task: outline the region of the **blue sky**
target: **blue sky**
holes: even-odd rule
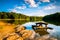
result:
[[[4,11],[5,12],[13,12],[20,13],[31,16],[43,16],[55,13],[56,12],[60,12],[60,0],[0,0],[0,12]]]

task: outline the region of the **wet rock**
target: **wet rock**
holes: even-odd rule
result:
[[[15,27],[15,32],[9,33],[8,34],[10,35],[6,35],[4,39],[3,37],[3,40],[58,40],[56,38],[52,37],[49,35],[40,36],[37,32],[36,34],[33,30],[26,30],[26,28],[25,27],[21,25],[17,25],[16,29]],[[21,35],[20,36],[20,34],[21,34]]]
[[[15,40],[25,40],[21,37],[20,37]]]
[[[15,33],[13,33],[9,35],[7,39],[8,40],[14,40],[18,38],[20,36]]]
[[[21,25],[19,25],[14,29],[18,32],[26,29],[25,28],[25,27]]]
[[[56,38],[52,37],[49,35],[45,35],[43,36],[35,39],[38,40],[58,40]]]
[[[19,25],[18,26],[16,29],[18,33],[22,34],[22,37],[25,39],[33,39],[35,36],[35,32],[31,30],[25,30],[27,29],[23,26]]]
[[[22,36],[24,39],[28,38],[32,35],[32,31],[28,30],[25,30],[21,31]]]

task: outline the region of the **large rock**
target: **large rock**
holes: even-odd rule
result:
[[[25,27],[21,25],[17,25],[16,30],[19,34],[21,34],[24,39],[34,39],[35,35],[35,32],[31,30],[26,30],[26,28]]]
[[[43,36],[42,36],[38,38],[34,39],[37,40],[58,40],[56,38],[52,37],[49,35],[45,35]]]
[[[23,38],[17,34],[15,33],[10,34],[7,38],[7,40],[23,40]]]
[[[18,33],[19,32],[26,29],[25,28],[25,27],[21,25],[17,25],[15,29]]]
[[[24,40],[22,39],[24,38],[20,37],[15,40]]]

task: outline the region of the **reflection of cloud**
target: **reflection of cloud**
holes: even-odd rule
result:
[[[48,29],[48,32],[51,33],[55,33],[57,31],[55,29],[51,30]]]
[[[30,26],[36,24],[32,22],[29,22],[22,25],[26,26]]]

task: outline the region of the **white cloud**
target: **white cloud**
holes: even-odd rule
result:
[[[20,13],[20,11],[15,9],[9,9],[10,12],[13,12]]]
[[[40,4],[42,3],[40,1],[44,2],[50,2],[50,0],[40,0],[39,2],[36,3],[34,0],[25,0],[25,3],[29,4],[29,7],[38,7],[39,5]]]
[[[27,11],[29,12],[22,12],[19,10],[15,8],[13,9],[9,9],[11,13],[12,12],[21,13],[25,15],[32,16],[43,16],[47,15],[47,13],[43,13],[45,12],[41,10],[36,10],[35,12],[31,11],[32,12]]]
[[[57,7],[54,5],[49,5],[45,7],[44,6],[44,10],[48,10],[55,9]]]
[[[12,9],[7,9],[11,12],[15,12],[20,13],[21,8],[22,10],[27,8],[25,7],[27,6],[22,5],[24,6],[16,6],[16,7]]]
[[[14,9],[7,9],[11,12],[16,12],[18,10]]]
[[[27,7],[25,6],[17,6],[16,9],[25,9]]]
[[[25,0],[25,2],[30,4],[30,7],[37,7],[38,6],[35,2],[34,0]]]
[[[37,10],[39,11],[32,12],[29,14],[30,13],[26,13],[26,15],[33,16],[44,16],[48,14],[46,13],[45,13],[41,10]]]
[[[46,2],[50,2],[50,0],[41,0],[39,1]]]
[[[38,11],[32,14],[33,17],[33,15],[36,16],[45,16],[47,14],[45,13],[41,10]]]
[[[14,9],[9,9],[10,12],[22,13],[22,14],[30,16],[44,16],[48,14],[45,13],[41,10],[40,10],[33,12],[33,11],[25,13],[26,12],[21,12],[20,10]]]

